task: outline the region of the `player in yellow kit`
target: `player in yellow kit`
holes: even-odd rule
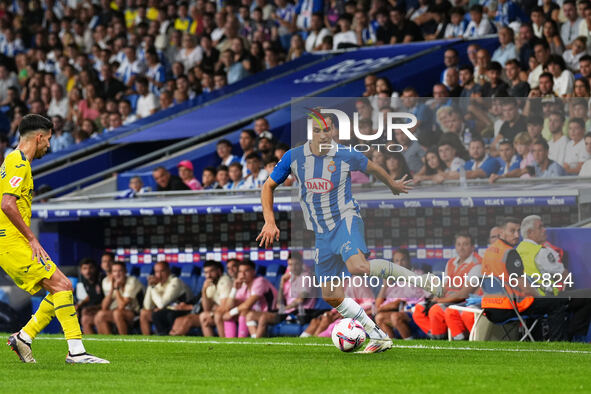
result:
[[[62,326],[69,348],[66,363],[109,363],[108,361],[88,354],[83,346],[81,331],[74,304],[71,282],[57,267],[40,244],[30,228],[32,196],[34,187],[30,164],[32,160],[43,157],[49,148],[53,125],[49,119],[37,114],[30,114],[23,117],[19,126],[20,140],[17,149],[7,155],[0,169],[0,190],[1,194],[0,225],[0,265],[19,287],[33,295],[42,288],[49,292],[29,322],[17,333],[10,336],[7,343],[24,363],[35,363],[30,346],[32,341],[56,316]]]

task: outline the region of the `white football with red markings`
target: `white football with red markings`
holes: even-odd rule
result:
[[[335,346],[340,350],[344,352],[351,352],[360,348],[366,340],[366,333],[362,325],[356,320],[350,318],[346,318],[339,321],[334,327],[332,331],[332,340]]]

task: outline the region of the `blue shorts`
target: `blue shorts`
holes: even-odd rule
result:
[[[340,277],[344,273],[346,277],[350,275],[345,263],[351,256],[358,254],[359,250],[367,256],[369,253],[365,241],[364,224],[361,218],[357,216],[342,219],[333,230],[325,233],[317,233],[315,245],[316,249],[315,272],[317,278],[337,276]]]

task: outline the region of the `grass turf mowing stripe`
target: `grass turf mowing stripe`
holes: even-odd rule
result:
[[[136,338],[102,338],[84,337],[84,341],[143,343],[166,343],[189,344],[207,344],[250,345],[267,346],[271,345],[290,346],[334,347],[332,344],[324,343],[304,343],[260,341],[241,341],[231,340],[227,341],[213,340],[202,340],[198,339],[194,340],[172,339]],[[562,349],[535,349],[513,348],[485,348],[462,346],[463,347],[451,346],[409,345],[398,345],[394,342],[393,348],[407,349],[442,350],[482,351],[499,352],[535,352],[558,353],[587,354],[591,354],[591,351],[585,351]],[[37,340],[64,340],[63,338],[55,337],[38,337]]]

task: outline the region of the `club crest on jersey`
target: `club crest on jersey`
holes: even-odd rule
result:
[[[50,264],[46,264],[44,268],[45,268],[45,270],[49,272],[51,270],[51,266]]]
[[[316,193],[326,193],[331,191],[334,187],[333,183],[329,180],[322,178],[312,178],[305,181],[306,187],[309,192]]]
[[[10,179],[10,181],[9,182],[12,187],[15,188],[19,186],[23,179],[22,177],[14,176]]]
[[[334,161],[330,161],[327,168],[330,173],[334,173],[336,170],[336,165]]]

